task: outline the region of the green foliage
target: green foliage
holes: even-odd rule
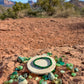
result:
[[[55,17],[62,17],[66,18],[67,17],[80,16],[84,16],[84,8],[80,8],[74,5],[69,2],[65,2],[65,0],[40,0],[31,7],[28,3],[26,4],[24,4],[20,2],[17,3],[16,1],[16,4],[11,8],[4,9],[1,5],[0,8],[0,19],[11,18],[15,19],[16,18],[20,18],[28,16],[31,17],[52,17],[50,16]]]
[[[7,10],[1,13],[0,15],[0,19],[11,18],[15,19],[16,18],[22,17],[22,14],[23,16],[26,16],[28,11],[29,12],[31,10],[31,8],[29,4],[24,4],[20,2],[18,3],[16,2],[16,4],[12,8],[9,8]],[[23,12],[23,10],[27,10]],[[27,11],[27,12],[26,11]]]

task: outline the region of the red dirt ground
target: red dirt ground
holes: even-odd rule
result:
[[[79,68],[79,72],[77,72],[77,76],[75,77],[71,77],[70,73],[67,70],[65,74],[60,76],[61,79],[62,77],[63,83],[64,84],[84,84],[84,18],[65,18],[67,19],[61,18],[24,18],[22,19],[18,19],[12,20],[14,19],[9,19],[1,21],[0,22],[0,80],[1,78],[0,84],[2,84],[4,80],[5,82],[9,76],[14,70],[14,68],[21,64],[16,62],[18,56],[24,56],[28,57],[37,55],[38,54],[42,54],[48,52],[52,52],[54,57],[54,55],[58,55],[59,57],[63,55],[66,55],[65,59],[64,57],[65,63],[73,63],[75,67],[77,67]],[[34,82],[36,82],[36,84],[38,84],[35,80],[33,79],[32,79],[33,81],[29,80],[33,83],[28,82],[30,83],[28,84],[35,84]],[[62,69],[64,68],[59,68],[59,70]],[[56,72],[57,73],[59,74],[60,73]],[[49,83],[51,84],[51,82]]]

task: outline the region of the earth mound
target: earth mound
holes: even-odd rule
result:
[[[60,18],[57,19],[53,18],[24,18],[22,19],[18,19],[12,20],[14,19],[9,19],[2,21],[0,21],[0,79],[1,79],[0,83],[3,84],[3,82],[7,80],[10,74],[14,71],[15,67],[22,64],[16,62],[18,56],[28,57],[32,57],[36,55],[43,54],[48,52],[52,52],[53,54],[53,56],[56,55],[59,57],[66,55],[64,58],[65,63],[73,63],[75,67],[77,67],[79,70],[79,72],[77,72],[77,76],[72,78],[68,71],[63,75],[61,76],[60,74],[60,78],[62,78],[63,82],[63,84],[84,84],[84,18],[66,18],[68,19]],[[33,78],[32,80],[34,81],[29,80],[31,84],[31,81],[33,84],[37,83]],[[60,71],[63,68],[59,68]]]

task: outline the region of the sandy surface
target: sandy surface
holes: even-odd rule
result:
[[[79,72],[77,72],[77,76],[75,77],[71,77],[70,72],[68,71],[63,75],[61,75],[58,72],[62,69],[66,69],[63,67],[58,69],[56,72],[57,73],[61,76],[58,77],[63,79],[63,84],[84,84],[84,18],[69,18],[65,19],[59,18],[55,19],[51,18],[24,18],[22,19],[17,19],[15,20],[9,19],[2,21],[0,21],[0,80],[1,78],[0,83],[1,84],[3,83],[3,81],[7,80],[9,76],[14,70],[14,68],[18,66],[19,65],[23,65],[16,62],[18,56],[23,56],[32,57],[38,54],[43,54],[47,52],[52,52],[54,57],[54,55],[57,55],[59,57],[63,55],[66,55],[65,59],[64,57],[65,63],[73,63],[75,67],[77,67],[79,68]],[[32,80],[34,81],[32,81],[28,79],[30,84],[37,84],[37,83],[33,78]],[[48,82],[51,84],[51,83],[49,80]],[[32,82],[34,83],[31,83]]]

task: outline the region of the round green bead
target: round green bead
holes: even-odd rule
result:
[[[69,67],[71,65],[67,63],[66,66],[67,67]]]
[[[74,78],[76,75],[76,73],[71,73],[71,74]]]
[[[58,77],[57,73],[56,75],[55,73],[55,77]]]

